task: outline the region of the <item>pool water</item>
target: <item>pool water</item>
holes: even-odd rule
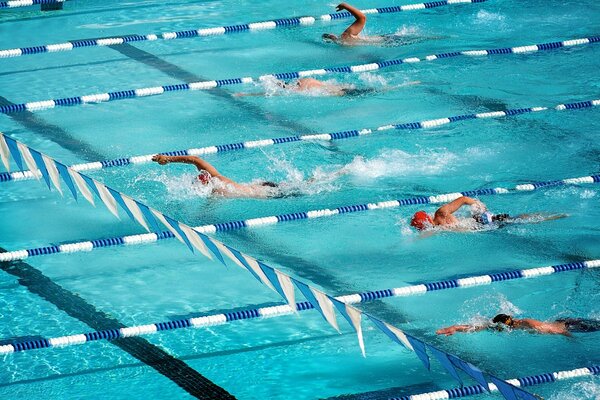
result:
[[[377,91],[357,97],[332,97],[283,92],[269,84],[237,86],[38,111],[33,114],[0,115],[0,131],[68,164],[284,136],[341,131],[469,114],[597,99],[600,92],[598,44],[533,53],[455,58],[395,66],[373,72],[327,75],[323,80]],[[243,183],[254,180],[282,181],[298,195],[269,200],[212,198],[192,184],[195,174],[191,166],[146,164],[93,171],[88,175],[191,226],[396,199],[591,175],[600,172],[599,109],[549,111],[496,119],[471,120],[425,130],[382,131],[368,136],[331,142],[299,142],[205,156],[223,174]],[[0,97],[18,103],[201,80],[223,79],[373,62],[454,51],[529,45],[598,35],[600,4],[594,1],[494,1],[369,17],[366,34],[396,33],[410,44],[393,47],[341,47],[321,42],[322,32],[342,32],[348,20],[224,36],[151,42],[0,59]],[[453,278],[600,258],[600,186],[583,184],[480,199],[495,213],[568,213],[567,219],[466,233],[443,232],[424,239],[408,226],[417,205],[216,233],[214,237],[334,296]],[[99,249],[89,252],[32,257],[23,263],[3,263],[0,278],[0,345],[25,338],[62,336],[92,331],[111,322],[130,326],[283,303],[282,299],[239,268],[223,266],[192,254],[179,242],[167,240],[147,245]],[[353,330],[342,323],[340,335],[314,310],[296,315],[241,321],[203,329],[183,329],[146,336],[147,348],[162,350],[239,399],[387,398],[454,387],[458,385],[434,360],[428,372],[416,357],[364,322],[367,358],[361,356]],[[600,319],[600,271],[593,269],[365,303],[358,307],[503,379],[596,365],[600,362],[597,332],[568,338],[524,333],[435,336],[436,328],[470,322],[502,312],[544,320],[571,316]],[[333,12],[334,5],[316,1],[134,1],[68,1],[61,12],[42,13],[35,7],[0,11],[0,49],[61,43],[67,40],[177,31]],[[192,396],[173,380],[109,341],[99,341],[65,348],[34,350],[4,356],[0,382],[0,397],[37,399],[90,398],[184,398]],[[52,191],[35,181],[0,183],[0,247],[8,251],[141,233],[139,225]],[[529,388],[548,399],[598,399],[600,394],[598,377],[588,377]],[[360,9],[396,5],[380,1],[359,1]],[[236,97],[231,94],[270,91],[274,96]],[[419,207],[434,213],[435,205]]]

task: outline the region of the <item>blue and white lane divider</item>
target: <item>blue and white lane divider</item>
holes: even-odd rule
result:
[[[519,387],[526,387],[570,379],[596,375],[600,375],[600,365],[596,365],[589,367],[585,367],[569,370],[541,374],[506,380],[506,382]],[[437,400],[457,398],[487,393],[486,389],[480,385],[475,385],[471,386],[465,386],[458,388],[444,390],[399,397],[392,397],[388,400]],[[488,385],[491,392],[498,392],[497,386],[492,383]]]
[[[100,93],[86,95],[0,106],[0,113],[13,113],[27,111],[35,111],[62,106],[71,106],[120,100],[132,98],[138,98],[161,95],[167,92],[202,90],[208,90],[218,87],[241,84],[247,84],[274,79],[291,79],[340,73],[360,73],[403,64],[440,59],[446,59],[458,56],[481,56],[499,54],[517,54],[551,50],[559,48],[585,45],[600,42],[600,36],[533,45],[485,50],[458,51],[426,56],[425,58],[412,57],[348,66],[331,67],[320,69],[307,70],[263,75],[257,78],[247,77],[185,83],[124,90],[114,92]]]
[[[600,106],[600,99],[596,99],[556,105],[552,108],[544,107],[533,107],[510,109],[501,111],[467,114],[436,119],[405,123],[389,124],[373,128],[366,128],[359,130],[351,130],[320,134],[299,135],[292,136],[257,140],[196,148],[163,152],[159,153],[171,156],[188,155],[202,155],[257,148],[281,144],[299,142],[308,142],[321,140],[330,141],[358,137],[392,129],[403,130],[411,130],[432,128],[451,123],[475,119],[497,118],[551,110],[574,110]],[[77,171],[89,171],[122,166],[146,164],[152,162],[153,154],[141,155],[72,165],[71,168]],[[32,180],[37,176],[31,171],[4,172],[0,173],[0,182]]]
[[[382,201],[375,203],[360,204],[343,206],[332,209],[325,209],[297,212],[278,215],[194,227],[193,229],[204,234],[212,234],[219,232],[270,225],[285,222],[328,217],[366,211],[404,206],[445,203],[453,200],[461,196],[484,196],[532,191],[541,188],[578,184],[600,183],[600,174],[589,176],[549,181],[544,181],[517,185],[513,188],[499,188],[481,189],[452,193],[396,200]],[[129,246],[175,238],[174,234],[170,231],[162,231],[149,233],[79,242],[75,242],[0,253],[0,262],[8,261],[21,260],[31,257],[61,253],[72,253],[90,251],[99,248],[125,245]]]
[[[30,6],[35,5],[49,4],[62,3],[67,0],[12,0],[10,1],[0,1],[0,9],[7,8],[14,8]],[[0,58],[2,58],[1,54]]]
[[[117,329],[111,329],[51,338],[44,338],[3,345],[0,346],[0,355],[37,349],[53,347],[65,347],[104,339],[109,340],[126,337],[139,336],[156,333],[161,331],[192,327],[197,328],[226,324],[234,321],[260,318],[265,317],[276,317],[295,313],[289,304],[215,314],[199,317],[134,326]],[[562,272],[573,271],[600,267],[600,260],[589,260],[579,262],[519,270],[514,270],[450,280],[426,283],[389,289],[383,289],[335,297],[340,301],[347,304],[357,304],[385,298],[414,296],[440,290],[479,286],[509,280],[534,278]],[[296,303],[296,310],[301,311],[315,309],[309,301]]]
[[[205,28],[155,34],[137,35],[130,35],[100,39],[82,39],[60,43],[12,49],[0,50],[0,58],[18,57],[24,55],[70,51],[74,49],[88,47],[101,47],[133,42],[164,40],[212,36],[235,33],[248,32],[273,29],[281,27],[301,26],[312,25],[317,21],[327,22],[333,20],[350,18],[353,16],[348,12],[341,12],[311,17],[313,16],[283,18],[274,20],[235,25]],[[435,8],[448,5],[461,4],[482,3],[487,0],[443,0],[423,3],[384,7],[361,10],[364,14],[384,14]],[[0,9],[5,4],[11,4],[13,8],[18,4],[29,5],[44,2],[59,2],[55,0],[32,0],[27,1],[16,1],[0,2]]]

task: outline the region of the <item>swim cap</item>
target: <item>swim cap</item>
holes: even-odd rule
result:
[[[208,171],[204,170],[203,169],[199,175],[198,174],[198,179],[203,185],[207,185],[210,181],[212,177],[210,173]]]
[[[479,216],[479,221],[483,224],[491,224],[494,220],[494,214],[491,213],[486,211]]]
[[[416,229],[421,230],[425,229],[428,224],[433,226],[433,221],[431,217],[424,211],[419,211],[414,214],[412,219],[411,222],[411,226],[415,227]]]

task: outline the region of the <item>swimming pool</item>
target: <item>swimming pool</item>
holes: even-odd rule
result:
[[[342,131],[525,107],[546,107],[598,98],[598,45],[593,44],[533,53],[450,58],[402,65],[359,74],[332,74],[323,79],[380,90],[374,94],[350,98],[289,95],[266,97],[232,97],[229,93],[259,91],[265,87],[233,86],[215,90],[166,93],[158,96],[2,115],[2,132],[68,164],[278,137]],[[207,199],[189,187],[194,175],[189,167],[148,164],[89,171],[90,176],[193,226],[350,205],[598,174],[597,107],[463,121],[425,130],[390,130],[348,140],[300,142],[206,155],[223,173],[243,182],[255,179],[284,180],[303,195],[271,200]],[[352,329],[341,324],[341,336],[313,310],[289,316],[236,322],[207,328],[175,330],[143,337],[145,341],[96,341],[77,346],[26,351],[4,356],[0,392],[6,398],[138,398],[197,395],[221,388],[238,398],[388,398],[457,386],[435,361],[429,373],[414,354],[404,350],[364,322],[367,357],[362,359]],[[162,85],[368,63],[466,50],[510,47],[595,36],[599,6],[592,1],[518,4],[502,0],[369,17],[367,34],[396,33],[415,42],[405,46],[340,48],[320,42],[320,33],[341,31],[346,21],[219,36],[140,43],[0,59],[0,95],[12,104]],[[513,195],[480,197],[493,211],[568,213],[569,219],[466,234],[441,234],[422,240],[407,226],[411,214],[421,207],[433,212],[435,205],[399,207],[215,233],[214,237],[335,295],[339,295],[598,258],[598,187],[592,184],[547,188]],[[6,342],[65,335],[282,304],[281,298],[235,267],[226,268],[191,254],[177,241],[165,240],[151,245],[108,247],[86,252],[31,257],[23,262],[3,263],[0,338]],[[546,320],[568,316],[598,318],[598,270],[591,269],[365,303],[358,307],[500,377],[509,378],[596,365],[600,357],[594,334],[578,335],[573,339],[519,333],[436,337],[437,328],[504,311]],[[58,13],[42,14],[31,7],[0,13],[0,49],[59,43],[69,40],[193,29],[333,12],[331,6],[315,2],[137,2],[70,2]],[[125,218],[116,221],[106,210],[57,195],[36,182],[1,182],[0,248],[15,250],[136,234],[143,230]],[[536,393],[553,399],[598,397],[598,378],[589,377],[531,388]],[[387,6],[386,2],[364,1],[360,8]],[[342,168],[349,173],[333,181],[327,175]],[[316,175],[316,183],[306,187],[300,180]],[[395,87],[418,80],[418,85]]]

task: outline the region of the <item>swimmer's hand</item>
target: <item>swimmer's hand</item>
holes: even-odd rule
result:
[[[161,165],[165,165],[165,164],[169,163],[169,157],[165,155],[159,154],[152,156],[152,161],[156,162]]]
[[[346,9],[347,5],[346,3],[341,3],[336,7],[336,11],[338,12],[343,10]]]

